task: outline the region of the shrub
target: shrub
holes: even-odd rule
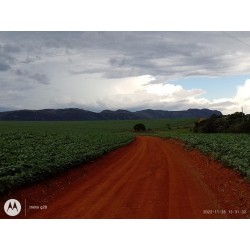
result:
[[[134,131],[137,132],[142,132],[146,131],[146,128],[144,124],[136,124],[134,127]]]

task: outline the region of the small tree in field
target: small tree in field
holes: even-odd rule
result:
[[[136,124],[134,127],[134,131],[137,132],[145,132],[146,130],[146,128],[144,124]]]

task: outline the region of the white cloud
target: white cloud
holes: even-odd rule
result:
[[[168,97],[172,96],[177,93],[179,93],[184,90],[183,89],[180,85],[166,84],[160,83],[162,84],[152,84],[148,86],[147,87],[146,89],[147,93],[151,94],[155,94],[161,96],[168,96]]]
[[[241,86],[238,86],[237,92],[235,97],[234,97],[232,101],[237,105],[240,107],[243,107],[245,113],[250,113],[250,79],[249,79],[247,80],[246,80],[245,84]]]
[[[57,76],[54,80],[53,84],[49,85],[37,84],[33,88],[32,85],[24,91],[19,92],[17,86],[15,92],[6,82],[3,89],[6,94],[2,93],[1,98],[4,102],[0,104],[3,108],[7,102],[11,103],[11,108],[15,107],[19,109],[26,108],[40,109],[43,108],[58,108],[77,107],[97,111],[108,109],[114,110],[119,109],[137,110],[149,108],[153,109],[172,110],[184,110],[190,108],[204,108],[217,109],[221,111],[225,114],[240,111],[242,106],[245,113],[250,113],[250,80],[248,80],[242,85],[238,86],[237,91],[232,98],[224,98],[209,100],[202,96],[206,91],[192,88],[186,89],[179,84],[162,83],[154,84],[155,78],[149,75],[116,79],[105,79],[99,74],[80,75],[80,74],[67,76],[63,73]],[[11,85],[16,84],[15,81]],[[25,101],[19,101],[25,99]]]
[[[230,98],[225,98],[215,99],[211,101],[204,99],[203,98],[203,103],[201,99],[197,99],[193,98],[193,102],[194,104],[197,100],[200,105],[203,104],[207,105],[208,108],[212,108],[220,110],[225,114],[228,114],[236,112],[240,112],[243,107],[244,114],[245,113],[250,114],[250,79],[247,79],[244,84],[237,87],[237,90],[234,96]]]
[[[87,92],[92,93],[92,103],[89,98],[82,98],[81,105],[90,106],[95,106],[99,111],[104,107],[110,109],[126,109],[135,110],[148,108],[157,109],[179,110],[193,107],[193,105],[199,105],[202,101],[198,97],[204,93],[204,91],[200,89],[184,89],[182,86],[168,83],[164,84],[150,84],[154,78],[153,76],[146,75],[144,76],[134,77],[111,80],[113,82],[103,79],[99,79],[97,85],[93,84],[88,87]]]
[[[238,86],[237,92],[235,97],[235,101],[240,102],[241,102],[243,105],[245,101],[249,101],[250,99],[250,79],[248,79],[243,86]]]

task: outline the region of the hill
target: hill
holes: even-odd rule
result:
[[[0,112],[0,120],[4,121],[70,121],[105,120],[128,120],[151,119],[157,119],[180,118],[207,118],[214,114],[217,115],[223,115],[220,111],[215,110],[203,109],[190,109],[183,111],[171,111],[155,110],[149,109],[133,112],[125,110],[120,109],[115,111],[108,110],[104,110],[99,113],[75,108],[70,108],[66,109],[54,109],[32,110],[18,110],[14,111]]]

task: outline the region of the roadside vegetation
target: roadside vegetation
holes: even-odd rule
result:
[[[244,176],[246,176],[250,181],[250,135],[246,134],[229,134],[231,133],[223,134],[218,134],[184,133],[175,133],[177,132],[169,133],[163,133],[165,132],[159,134],[160,137],[167,138],[173,138],[181,140],[187,144],[189,148],[195,148],[199,150],[205,154],[217,160],[225,165],[225,166],[230,167],[240,172]]]
[[[207,155],[220,162],[226,166],[235,169],[250,180],[250,116],[240,112],[236,112],[236,113],[224,116],[219,116],[213,115],[207,119],[200,119],[194,123],[193,132],[182,130],[183,131],[174,130],[170,132],[161,132],[157,135],[164,138],[173,138],[181,140],[186,143],[189,148],[195,148]]]

